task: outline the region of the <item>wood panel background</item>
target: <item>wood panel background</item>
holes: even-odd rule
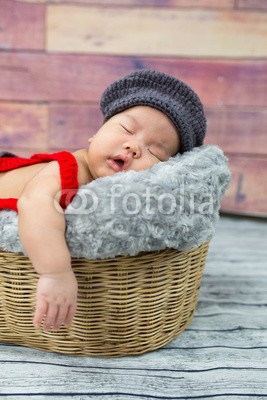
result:
[[[222,211],[253,215],[267,216],[267,0],[45,0],[0,0],[0,150],[7,150],[27,155],[37,151],[55,151],[59,149],[75,149],[86,146],[87,140],[98,128],[102,122],[98,104],[100,95],[110,82],[135,69],[145,67],[155,68],[179,77],[189,83],[203,100],[208,118],[208,130],[206,143],[219,144],[228,156],[233,177],[231,185],[224,198],[222,205]]]

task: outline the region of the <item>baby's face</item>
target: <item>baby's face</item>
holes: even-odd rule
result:
[[[161,161],[166,161],[178,152],[180,147],[180,143],[179,136],[175,127],[167,116],[158,110],[148,106],[135,106],[115,115],[107,121],[89,141],[88,160],[89,169],[94,179],[105,176],[109,176],[118,172],[132,170],[138,171],[146,169]]]

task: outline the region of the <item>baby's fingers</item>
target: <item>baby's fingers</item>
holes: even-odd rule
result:
[[[60,329],[61,325],[68,325],[72,322],[76,309],[76,305],[70,306],[64,305],[58,306],[54,305],[50,305],[47,312],[44,323],[44,329],[45,331],[49,331],[51,329],[55,331],[57,331]]]
[[[56,320],[54,327],[54,330],[59,330],[61,326],[61,325],[65,324],[66,317],[68,314],[69,307],[67,306],[61,306],[59,309]]]
[[[69,305],[68,311],[65,318],[64,324],[68,326],[72,321],[76,312],[77,305],[76,303],[74,304],[70,306]]]
[[[56,323],[59,308],[57,304],[52,305],[50,304],[46,313],[46,314],[43,327],[45,331],[49,331],[49,330],[54,328]]]
[[[34,325],[37,329],[40,326],[43,320],[43,318],[46,314],[48,309],[48,305],[46,301],[42,300],[43,301],[37,301],[35,313],[34,320]]]

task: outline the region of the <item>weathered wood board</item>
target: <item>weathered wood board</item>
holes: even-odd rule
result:
[[[92,136],[102,126],[103,118],[98,104],[84,103],[85,104],[70,103],[66,104],[58,103],[41,104],[13,102],[0,102],[0,147],[29,147],[34,141],[37,148],[63,147],[72,148],[83,147],[88,137]],[[246,108],[236,109],[220,107],[207,110],[208,128],[205,143],[219,145],[226,153],[244,154],[262,156],[266,155],[267,143],[266,127],[267,123],[267,109],[261,109],[254,111]]]
[[[144,0],[81,0],[20,0],[20,1],[36,3],[69,3],[74,4],[74,3],[90,5],[120,6],[141,7],[186,7],[217,8],[217,9],[226,8],[235,8],[235,0],[220,0],[220,3],[216,0]]]
[[[237,3],[237,7],[241,9],[252,9],[267,10],[267,4],[266,0],[238,0]]]
[[[266,181],[267,183],[267,158],[255,157],[249,157],[227,154],[229,160],[229,164],[232,174],[232,182],[223,199],[222,204],[222,208],[224,211],[259,216],[261,215],[267,217],[267,209],[266,205],[267,191]]]
[[[173,9],[163,8],[159,10],[152,8],[115,8],[86,7],[71,5],[47,5],[47,50],[55,52],[109,54],[183,56],[206,57],[267,57],[266,39],[267,35],[267,14],[258,12],[242,13],[238,11],[230,11]]]
[[[98,102],[103,90],[114,80],[138,68],[148,68],[157,69],[175,76],[185,81],[198,93],[206,107],[217,107],[225,106],[238,107],[243,106],[267,108],[267,83],[266,79],[267,67],[267,60],[253,60],[242,61],[237,59],[233,60],[199,59],[184,58],[121,56],[57,54],[33,53],[27,52],[13,53],[2,51],[0,55],[0,96],[1,100],[41,102],[39,101]]]
[[[45,12],[44,6],[40,4],[29,4],[20,2],[16,2],[8,0],[1,0],[0,5],[0,49],[10,50],[16,49],[40,50],[44,49],[45,28],[44,24]]]
[[[38,104],[12,103],[0,103],[0,148],[6,148],[10,147],[21,148],[26,148],[31,147],[33,143],[35,148],[42,151],[47,148],[47,135],[49,120],[47,106]]]
[[[76,105],[52,105],[50,108],[50,125],[49,148],[56,149],[68,148],[73,149],[83,148],[87,146],[89,137],[93,136],[101,126],[103,122],[103,116],[98,106]]]
[[[208,144],[216,144],[222,148],[226,153],[249,154],[267,156],[267,108],[253,108],[248,107],[244,108],[240,107],[218,107],[211,109],[206,109],[206,112],[208,123],[206,142]]]

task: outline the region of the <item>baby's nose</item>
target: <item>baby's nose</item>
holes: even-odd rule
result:
[[[140,158],[142,153],[140,145],[137,143],[133,143],[133,142],[131,143],[125,143],[123,146],[124,149],[133,154],[133,158]]]

